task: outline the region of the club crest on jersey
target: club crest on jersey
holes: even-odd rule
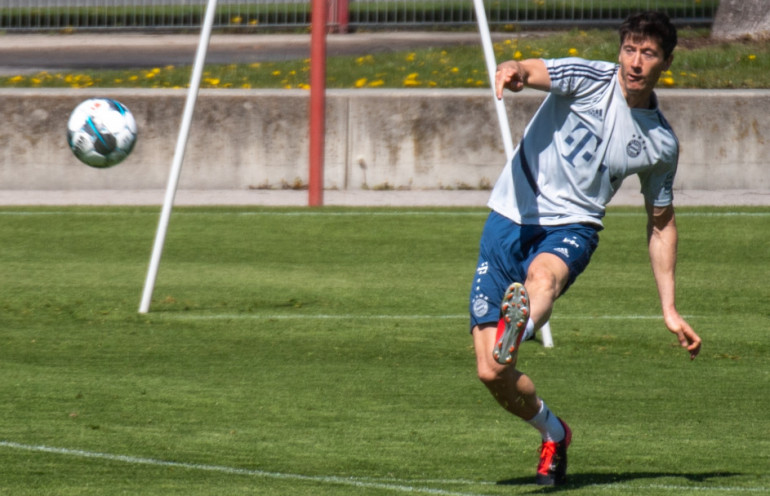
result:
[[[477,297],[473,302],[472,307],[473,314],[478,318],[484,317],[488,313],[489,309],[489,303],[485,298],[481,297]]]
[[[632,158],[637,158],[646,147],[646,143],[641,137],[634,134],[631,139],[628,143],[626,149],[627,155]]]

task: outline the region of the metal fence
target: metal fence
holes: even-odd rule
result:
[[[14,31],[147,30],[188,30],[200,27],[206,6],[207,0],[0,0],[0,30]],[[538,28],[553,26],[595,26],[618,22],[632,12],[642,10],[661,10],[667,12],[678,24],[708,25],[715,15],[719,0],[485,0],[490,25],[493,29]],[[330,25],[340,31],[363,29],[448,29],[476,25],[472,0],[327,0],[330,12],[329,19]],[[257,32],[267,30],[302,30],[310,27],[311,0],[219,0],[216,13],[215,28],[220,30]]]

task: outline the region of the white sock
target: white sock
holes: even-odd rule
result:
[[[528,340],[532,338],[534,336],[535,330],[535,325],[533,320],[532,319],[528,319],[525,329],[523,333],[521,341],[523,342]]]
[[[555,414],[554,415],[542,399],[541,400],[541,407],[539,412],[531,419],[526,421],[531,425],[537,429],[541,433],[543,441],[549,441],[560,442],[565,438],[566,434],[563,426]]]

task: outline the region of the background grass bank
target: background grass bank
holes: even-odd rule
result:
[[[481,45],[437,47],[412,51],[329,57],[327,71],[327,88],[453,88],[484,87],[489,85]],[[680,46],[676,49],[673,67],[661,77],[660,86],[674,88],[770,88],[770,44],[758,42],[714,43],[706,30],[683,29],[680,33]],[[113,70],[84,70],[12,75],[0,78],[0,87],[64,87],[83,88],[94,87],[185,88],[189,83],[190,67],[163,66],[159,67]],[[544,35],[512,33],[510,39],[494,44],[497,61],[537,57],[552,58],[572,56],[611,61],[617,61],[618,40],[615,30],[572,31]],[[277,62],[258,62],[247,64],[213,65],[207,66],[200,85],[205,88],[309,88],[309,59]]]

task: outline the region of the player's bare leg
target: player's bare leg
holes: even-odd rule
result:
[[[534,324],[537,330],[550,319],[554,303],[562,291],[567,282],[569,275],[568,267],[560,257],[549,253],[543,253],[534,258],[530,265],[524,285],[529,295],[530,317]]]
[[[537,396],[534,384],[530,378],[516,369],[516,354],[514,354],[513,362],[506,365],[499,364],[493,357],[492,351],[495,345],[497,324],[490,324],[485,326],[478,326],[473,329],[473,337],[477,363],[477,373],[479,378],[500,405],[511,413],[525,420],[529,420],[536,415],[540,407],[540,402]]]
[[[473,328],[474,347],[476,352],[478,376],[499,403],[510,412],[526,420],[532,418],[537,412],[540,405],[535,392],[535,387],[530,378],[515,368],[518,349],[513,352],[512,359],[508,364],[501,364],[496,361],[493,354],[496,342],[497,324],[491,323]],[[555,301],[568,279],[568,268],[560,258],[552,254],[544,253],[537,256],[530,265],[525,283],[529,318],[534,322],[536,328],[548,321]]]
[[[568,267],[559,257],[546,253],[537,256],[530,265],[524,287],[515,283],[508,290],[502,304],[503,314],[503,326],[507,324],[506,333],[513,332],[519,335],[518,339],[506,338],[506,343],[516,343],[510,350],[500,350],[498,344],[499,338],[498,325],[493,323],[474,327],[473,336],[478,376],[499,404],[508,411],[529,423],[540,431],[543,439],[536,481],[542,485],[558,485],[566,482],[567,448],[571,441],[571,432],[567,424],[553,414],[537,395],[534,383],[527,375],[516,369],[521,328],[520,324],[528,318],[532,321],[529,325],[538,328],[550,319],[553,304],[568,281]],[[501,351],[511,352],[500,357]],[[512,305],[513,310],[505,312]]]

